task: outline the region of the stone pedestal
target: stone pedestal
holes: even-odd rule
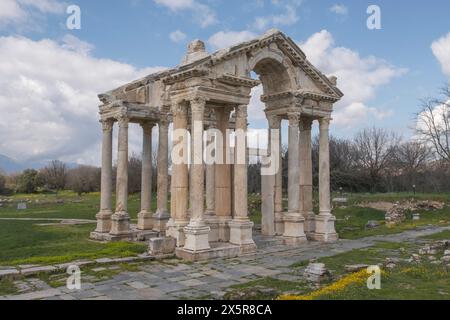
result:
[[[284,219],[284,232],[283,236],[286,244],[291,245],[298,245],[307,242],[306,236],[304,232],[304,223],[305,219],[301,215],[297,214],[289,213],[290,214],[285,214]]]
[[[241,253],[251,252],[256,250],[256,245],[253,239],[252,235],[252,231],[254,224],[250,220],[245,221],[233,220],[229,222],[230,234],[230,243],[237,245],[241,248]]]
[[[152,230],[153,228],[153,216],[151,212],[143,211],[142,211],[138,213],[138,218],[137,229],[140,230]]]
[[[166,236],[172,237],[172,238],[176,239],[176,243],[177,247],[181,247],[185,245],[185,236],[184,229],[187,225],[189,221],[174,221],[173,219],[169,219],[166,226]]]
[[[167,224],[169,220],[170,216],[168,212],[165,210],[161,211],[157,211],[153,216],[153,230],[158,232],[162,233],[166,231]]]
[[[315,218],[315,227],[314,240],[324,242],[334,242],[338,240],[338,235],[335,230],[335,223],[336,219],[334,215],[317,215]]]
[[[209,240],[209,236],[210,228],[207,226],[197,226],[189,225],[184,228],[185,239],[184,250],[186,251],[195,252],[204,251],[210,249]]]
[[[316,216],[314,213],[310,212],[306,213],[304,213],[302,214],[305,220],[304,223],[304,231],[307,238],[313,240],[314,238],[316,222],[315,220]]]
[[[113,214],[111,219],[112,221],[111,229],[110,234],[112,240],[116,239],[117,238],[123,239],[127,239],[131,237],[130,226],[130,218],[128,213],[126,212],[115,212],[117,213]]]
[[[96,214],[97,224],[97,226],[95,232],[100,233],[109,233],[111,228],[111,218],[112,214],[113,214],[111,210],[101,210],[100,212]]]

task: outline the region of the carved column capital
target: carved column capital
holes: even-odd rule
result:
[[[140,125],[142,128],[144,132],[144,133],[149,134],[151,134],[151,132],[155,124],[153,122],[147,121],[143,121],[145,122],[141,122]]]
[[[126,128],[128,128],[129,120],[129,118],[125,115],[119,115],[117,118],[117,120],[119,127]]]
[[[112,131],[114,122],[112,119],[105,119],[100,121],[102,125],[102,130],[106,132],[108,132]]]
[[[299,126],[300,116],[300,114],[296,113],[290,113],[288,114],[289,126]]]
[[[180,101],[174,101],[171,106],[171,110],[174,117],[187,117],[187,109],[185,104]]]
[[[267,119],[269,124],[269,128],[272,129],[280,129],[281,127],[281,117],[277,115],[267,115]]]
[[[301,129],[307,131],[311,131],[312,127],[312,118],[303,118],[305,117],[301,118],[300,123]]]
[[[196,97],[191,100],[190,101],[191,111],[193,115],[196,114],[201,114],[203,115],[205,111],[205,107],[206,105],[207,99],[203,97]]]
[[[247,119],[248,115],[248,106],[246,105],[238,105],[235,110],[236,114],[236,119]]]
[[[162,113],[161,112],[160,117],[158,124],[163,127],[165,127],[169,126],[169,117],[167,113]]]
[[[330,117],[323,117],[319,119],[320,130],[329,130],[329,127],[331,119]]]

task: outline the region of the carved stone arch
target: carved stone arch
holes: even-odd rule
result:
[[[289,60],[281,51],[275,50],[265,47],[256,52],[248,61],[248,66],[249,70],[256,72],[260,77],[265,94],[272,94],[296,89],[296,77],[292,65]]]

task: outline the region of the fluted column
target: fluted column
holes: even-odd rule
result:
[[[276,235],[282,235],[284,231],[283,214],[282,191],[282,149],[281,144],[282,146],[281,125],[281,117],[277,116],[272,118],[274,119],[270,123],[271,130],[278,130],[278,142],[279,146],[278,160],[279,167],[277,172],[275,176],[274,197],[274,208],[275,222],[275,226],[274,230]]]
[[[162,114],[158,126],[159,137],[157,161],[157,210],[153,217],[153,229],[156,231],[161,232],[165,231],[166,225],[169,218],[169,214],[167,209],[168,195],[168,178],[169,180],[168,171],[168,132],[169,122],[167,114]]]
[[[328,242],[337,240],[338,236],[336,233],[334,224],[336,219],[331,213],[330,186],[330,166],[329,159],[330,161],[329,150],[329,130],[330,118],[325,117],[319,119],[320,130],[319,143],[319,209],[320,213],[316,218],[316,225],[315,236],[316,240]]]
[[[112,142],[113,120],[101,120],[103,133],[102,142],[102,157],[101,180],[101,190],[100,211],[96,214],[97,224],[95,232],[102,233],[109,233],[111,228],[112,202]]]
[[[286,242],[290,244],[297,244],[305,241],[306,237],[304,233],[304,219],[299,210],[299,133],[299,114],[289,114],[289,122],[288,163],[288,214],[284,216],[285,226],[284,235],[286,238]]]
[[[256,247],[252,237],[253,222],[250,221],[248,217],[248,202],[247,179],[247,118],[248,118],[246,105],[240,105],[236,107],[235,137],[234,168],[234,215],[233,220],[229,223],[230,229],[230,243],[241,246],[241,252],[247,252],[255,249]]]
[[[228,222],[232,219],[231,202],[231,166],[227,162],[227,155],[229,152],[229,139],[227,135],[229,126],[231,109],[225,107],[220,110],[218,108],[215,113],[217,122],[217,129],[221,133],[220,141],[216,141],[217,145],[218,152],[220,152],[222,156],[221,163],[217,163],[215,166],[215,209],[216,215],[219,221],[218,225],[219,227],[219,241],[229,241],[229,231]]]
[[[207,163],[206,166],[206,209],[205,214],[209,219],[215,216],[215,163]],[[208,145],[215,145],[215,136],[213,131],[207,131],[207,141]],[[214,129],[215,125],[210,125],[208,129]]]
[[[117,166],[116,189],[116,210],[112,217],[112,222],[110,234],[114,236],[127,237],[130,233],[130,218],[128,212],[128,127],[129,121],[126,116],[120,116],[118,119],[119,132],[118,137],[118,149]]]
[[[312,118],[302,118],[300,122],[300,212],[305,219],[305,234],[309,237],[313,237],[315,226],[315,216],[313,210],[313,188],[312,165],[312,155],[311,138]]]
[[[188,148],[187,114],[187,105],[183,102],[174,102],[172,106],[173,122],[173,139],[172,162],[171,204],[171,216],[167,224],[167,228],[166,235],[174,237],[177,241],[177,246],[183,246],[185,241],[184,232],[184,228],[188,223],[187,211],[188,209],[188,161],[189,157]]]
[[[142,173],[141,180],[141,210],[138,215],[138,221],[137,228],[140,230],[151,230],[153,226],[151,209],[152,193],[152,130],[154,123],[146,122],[141,124],[143,131]]]
[[[191,143],[192,153],[190,186],[191,194],[191,218],[189,224],[184,229],[186,237],[186,241],[184,246],[184,250],[189,251],[202,251],[210,248],[208,238],[210,227],[206,225],[204,218],[204,173],[203,150],[204,116],[206,100],[202,98],[193,98],[190,102],[192,118],[191,131]]]

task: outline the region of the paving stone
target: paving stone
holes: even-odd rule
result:
[[[145,289],[141,289],[137,290],[137,294],[143,298],[143,299],[150,300],[159,300],[164,299],[166,295],[165,294],[164,292],[158,289],[152,288],[143,288]]]
[[[2,269],[4,270],[0,270],[0,278],[5,277],[16,276],[20,274],[20,272],[16,269]]]
[[[52,272],[57,270],[57,268],[53,266],[42,266],[38,267],[34,267],[23,269],[21,270],[21,274],[27,276],[32,274],[45,273]]]
[[[186,289],[186,286],[179,283],[163,283],[157,287],[159,289],[166,293],[182,290]]]
[[[127,285],[131,286],[133,288],[137,289],[141,289],[148,288],[149,286],[143,283],[138,281],[134,281],[134,282],[127,283]]]
[[[8,297],[8,299],[13,300],[35,300],[42,299],[54,296],[60,295],[61,291],[57,289],[49,289],[47,290],[37,291]]]
[[[179,284],[189,287],[199,286],[205,284],[205,282],[203,282],[197,279],[191,279],[187,280],[179,282]]]

